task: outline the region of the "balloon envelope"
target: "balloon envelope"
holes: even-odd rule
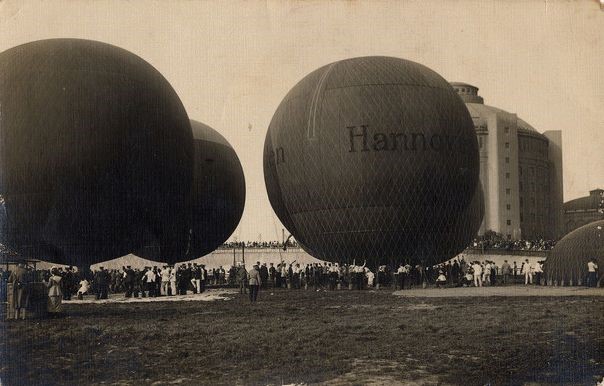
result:
[[[3,200],[3,222],[0,241],[23,255],[66,264],[85,265],[124,255],[140,247],[148,239],[156,239],[164,255],[179,255],[186,246],[188,227],[181,215],[186,208],[191,183],[193,155],[192,134],[187,114],[178,96],[163,76],[148,63],[128,51],[101,42],[73,39],[51,39],[24,44],[0,53],[0,107],[1,111],[0,154],[0,194]]]
[[[191,207],[183,216],[188,218],[189,224],[189,237],[185,254],[162,260],[172,262],[194,259],[205,255],[213,251],[227,240],[236,228],[241,218],[245,202],[245,181],[242,166],[234,150],[227,140],[215,130],[203,123],[192,120],[191,125],[193,134],[195,151],[193,180],[190,199]],[[135,254],[154,260],[159,260],[163,258],[157,253],[161,250],[152,244],[148,244]]]
[[[588,262],[593,259],[597,264],[601,272],[604,262],[604,220],[600,220],[583,226],[571,232],[558,241],[554,247],[549,253],[544,265],[545,276],[548,283],[563,284],[586,284],[586,280],[588,272]]]
[[[457,245],[450,238],[461,237],[447,228],[469,207],[477,186],[479,165],[477,141],[471,118],[463,102],[449,84],[435,72],[417,63],[391,57],[363,57],[336,62],[314,71],[299,82],[285,97],[275,112],[266,136],[264,152],[264,175],[270,201],[281,222],[312,255],[323,260],[356,261],[367,259],[369,264],[376,264],[404,257],[427,261],[443,261],[455,255],[456,248],[443,248],[447,245]],[[471,210],[472,217],[480,212]],[[465,232],[474,233],[469,226]]]
[[[189,255],[194,258],[202,256],[214,250],[228,239],[239,223],[244,209],[246,191],[244,173],[238,157],[234,150],[227,140],[215,130],[200,122],[191,121],[195,147],[195,158],[194,177],[192,189],[192,208],[193,213],[191,249]]]

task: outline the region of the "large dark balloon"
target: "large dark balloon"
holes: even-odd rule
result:
[[[85,265],[127,254],[152,239],[161,247],[163,257],[182,256],[187,245],[188,224],[182,215],[188,207],[193,165],[193,143],[189,120],[181,101],[166,79],[148,63],[128,51],[100,42],[72,39],[55,39],[31,42],[0,53],[0,193],[4,201],[1,242],[27,256],[68,264]]]
[[[545,276],[548,284],[565,285],[585,285],[588,273],[588,262],[593,259],[600,268],[600,273],[604,264],[604,220],[600,220],[583,226],[571,232],[562,238],[549,253],[544,265]],[[603,275],[599,273],[600,279]]]
[[[171,262],[194,259],[205,255],[213,251],[228,239],[238,225],[243,212],[245,201],[245,181],[242,167],[237,155],[232,147],[225,138],[212,128],[200,122],[191,120],[191,125],[194,141],[195,154],[194,159],[194,174],[191,195],[191,209],[182,215],[189,218],[190,224],[190,240],[187,245],[186,254],[169,260]],[[151,244],[136,252],[137,255],[154,260],[159,260],[162,256],[157,255],[159,249]]]
[[[427,230],[421,237],[421,244],[425,246],[425,255],[428,261],[433,261],[440,262],[445,261],[462,252],[470,245],[476,236],[483,220],[485,211],[484,195],[481,183],[479,181],[471,202],[459,215],[449,218],[449,222],[442,228],[435,228],[436,231]]]
[[[477,186],[479,165],[477,142],[471,118],[463,102],[447,82],[435,72],[417,63],[391,57],[362,57],[336,62],[314,71],[298,83],[286,96],[273,116],[266,138],[264,152],[264,174],[270,202],[282,223],[309,252],[319,259],[347,261],[367,259],[369,265],[401,258],[411,258],[417,261],[443,261],[455,255],[459,243],[451,238],[467,240],[467,234],[460,235],[449,227],[464,213],[478,216],[481,211],[467,210]],[[474,233],[473,226],[463,232]]]
[[[195,146],[195,158],[194,177],[192,191],[192,211],[193,215],[192,230],[192,239],[189,256],[193,258],[200,257],[214,250],[228,239],[236,228],[241,218],[244,208],[246,191],[243,170],[237,154],[225,138],[216,131],[203,123],[191,121]]]

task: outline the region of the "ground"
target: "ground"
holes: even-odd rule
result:
[[[235,292],[216,291],[208,293],[206,301],[72,303],[66,304],[63,317],[44,320],[0,322],[0,385],[75,384],[218,384],[267,385],[326,383],[340,385],[357,384],[468,385],[567,384],[594,385],[604,377],[604,290],[579,290],[558,292],[545,289],[515,287],[509,290],[481,289],[432,289],[396,292],[386,290],[350,291],[262,291],[256,304]]]

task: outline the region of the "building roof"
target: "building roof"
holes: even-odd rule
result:
[[[486,127],[486,117],[490,114],[504,113],[511,114],[504,110],[491,106],[483,104],[483,98],[478,95],[479,88],[470,84],[462,82],[450,82],[450,84],[458,93],[466,105],[473,119],[475,128]],[[535,134],[540,134],[538,131],[525,121],[517,117],[517,125],[519,130]]]
[[[461,82],[450,82],[450,85],[454,87],[470,87],[474,88],[478,90],[478,87],[475,86],[467,83]]]
[[[504,110],[491,106],[478,103],[466,103],[466,107],[467,107],[474,122],[474,127],[486,126],[486,122],[488,114],[503,113],[509,113]],[[517,125],[519,130],[536,134],[540,134],[538,131],[525,121],[520,118],[517,118]]]
[[[597,189],[590,191],[590,194],[591,195],[571,200],[564,203],[564,211],[578,211],[595,210],[599,208],[601,203],[602,197],[600,195],[604,190],[600,189]]]

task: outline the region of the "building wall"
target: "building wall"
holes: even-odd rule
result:
[[[546,131],[542,134],[548,139],[548,158],[550,162],[550,219],[549,223],[552,229],[552,239],[560,239],[565,233],[563,223],[564,216],[563,201],[563,178],[562,145],[562,134],[560,130],[554,131]]]
[[[490,211],[488,221],[489,229],[497,231],[509,239],[518,239],[522,238],[519,213],[518,156],[518,149],[517,118],[515,114],[503,113],[493,113],[486,117],[487,122],[488,138],[487,172],[489,180],[488,185],[488,204]]]
[[[479,175],[480,182],[482,185],[484,195],[485,209],[484,216],[480,227],[478,233],[483,234],[490,229],[491,224],[487,222],[492,218],[489,202],[490,195],[489,188],[488,149],[488,133],[486,123],[482,129],[477,129],[477,134],[479,145],[480,166]]]
[[[604,219],[604,216],[595,209],[587,209],[583,210],[577,210],[565,212],[564,217],[564,227],[565,235],[576,229],[587,224]]]
[[[480,179],[485,195],[485,216],[478,234],[483,234],[489,229],[513,240],[522,239],[557,239],[563,234],[562,183],[562,152],[560,131],[549,131],[541,135],[514,114],[483,104],[483,100],[478,94],[478,88],[464,83],[451,83],[468,107],[472,115],[479,144],[480,162]]]
[[[522,228],[524,237],[529,239],[546,238],[553,238],[554,236],[549,225],[550,215],[550,163],[547,158],[548,154],[548,142],[544,137],[530,133],[527,133],[519,135],[519,146],[520,146],[518,175],[523,174],[519,176],[520,192],[520,199],[523,204],[519,206],[520,214],[522,221]]]

